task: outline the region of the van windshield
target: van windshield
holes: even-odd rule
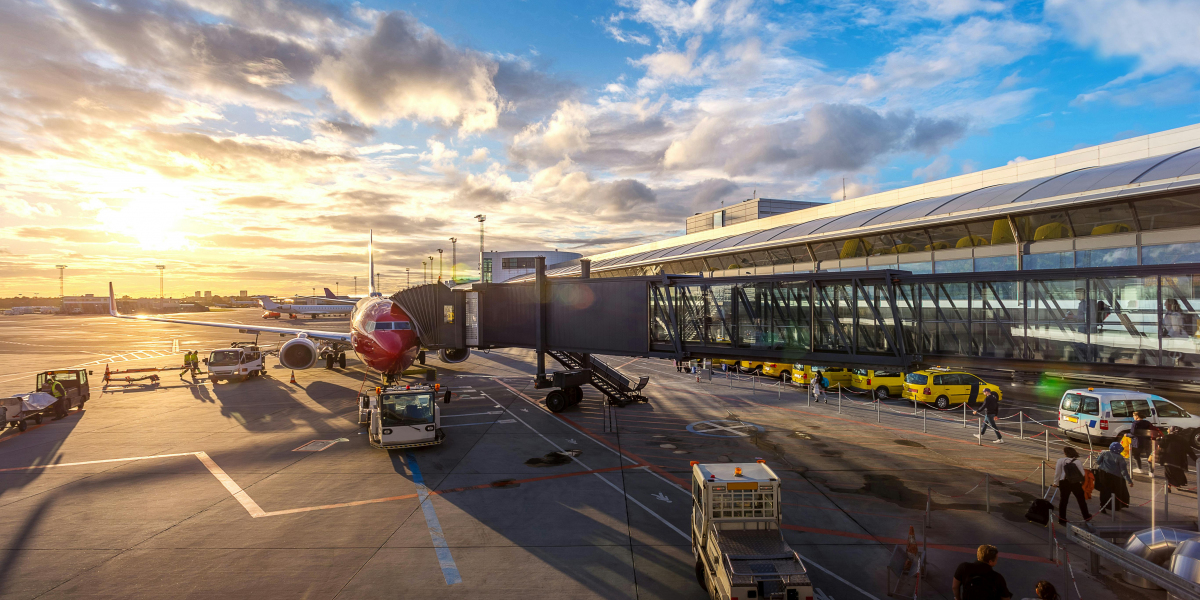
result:
[[[209,360],[209,366],[231,366],[239,364],[240,359],[242,354],[241,350],[218,350],[211,353]]]
[[[916,385],[926,385],[928,381],[928,375],[919,373],[909,373],[905,378],[905,382]]]
[[[432,399],[432,394],[384,395],[381,401],[381,425],[385,427],[404,425],[416,425],[429,423],[433,422]]]

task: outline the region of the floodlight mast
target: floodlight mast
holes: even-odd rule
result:
[[[480,281],[481,283],[485,283],[484,277],[484,269],[485,227],[486,215],[482,214],[479,214],[474,217],[480,224],[480,242],[479,259]]]
[[[163,277],[164,273],[165,265],[157,265],[154,267],[160,271],[160,304],[164,298],[164,294]]]
[[[60,281],[60,308],[64,307],[63,303],[65,294],[64,293],[64,271],[67,265],[56,265],[55,268],[59,269]]]
[[[454,236],[448,239],[450,240],[452,247],[452,281],[457,285],[456,274],[456,267],[457,263],[456,258],[456,244],[457,240]]]

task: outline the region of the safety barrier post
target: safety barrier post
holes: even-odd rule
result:
[[[977,436],[977,445],[981,445],[982,443],[982,419],[981,417],[977,419],[978,421],[978,425],[980,429],[981,433],[980,432]]]
[[[927,486],[927,501],[925,515],[925,527],[930,530],[931,526],[931,486]]]
[[[880,404],[882,403],[877,400],[875,402],[876,409],[877,423],[877,424],[880,423]]]
[[[1155,473],[1152,464],[1149,472],[1151,481],[1150,483],[1151,495],[1151,529],[1156,528],[1156,520],[1157,506],[1155,477]]]
[[[967,410],[967,405],[964,401],[963,406],[963,428],[967,428],[967,416],[966,414]]]
[[[984,484],[985,490],[985,512],[990,514],[990,475],[985,472],[985,480]]]
[[[1045,460],[1049,462],[1049,439],[1050,435],[1048,427],[1044,432],[1046,436],[1045,441]]]
[[[840,382],[838,385],[838,414],[842,414],[842,390]]]
[[[1044,499],[1046,492],[1046,465],[1045,461],[1040,461],[1041,479],[1041,494]]]
[[[922,412],[922,429],[923,433],[927,433],[927,411],[923,411],[925,412]]]
[[[812,404],[812,398],[814,394],[813,387],[810,385],[806,392],[807,402],[807,406],[811,408]]]
[[[1023,424],[1023,410],[1019,412],[1019,417],[1020,431],[1018,439],[1024,439],[1024,435],[1023,433],[1024,429]]]
[[[1164,509],[1163,522],[1169,522],[1169,508],[1170,488],[1168,484],[1164,484]]]

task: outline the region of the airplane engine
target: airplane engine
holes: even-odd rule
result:
[[[463,348],[461,349],[442,349],[438,351],[438,357],[442,362],[449,363],[459,363],[463,362],[469,358],[471,354],[470,348]]]
[[[318,345],[306,337],[298,337],[283,344],[279,352],[279,363],[286,368],[294,370],[301,370],[311,368],[316,362],[320,353]]]

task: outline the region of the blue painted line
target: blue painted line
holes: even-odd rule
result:
[[[425,484],[415,456],[410,452],[406,452],[406,462],[416,486],[418,496],[437,557],[447,585],[452,585],[462,583],[461,576],[447,544],[435,510],[429,498],[429,490]]]

